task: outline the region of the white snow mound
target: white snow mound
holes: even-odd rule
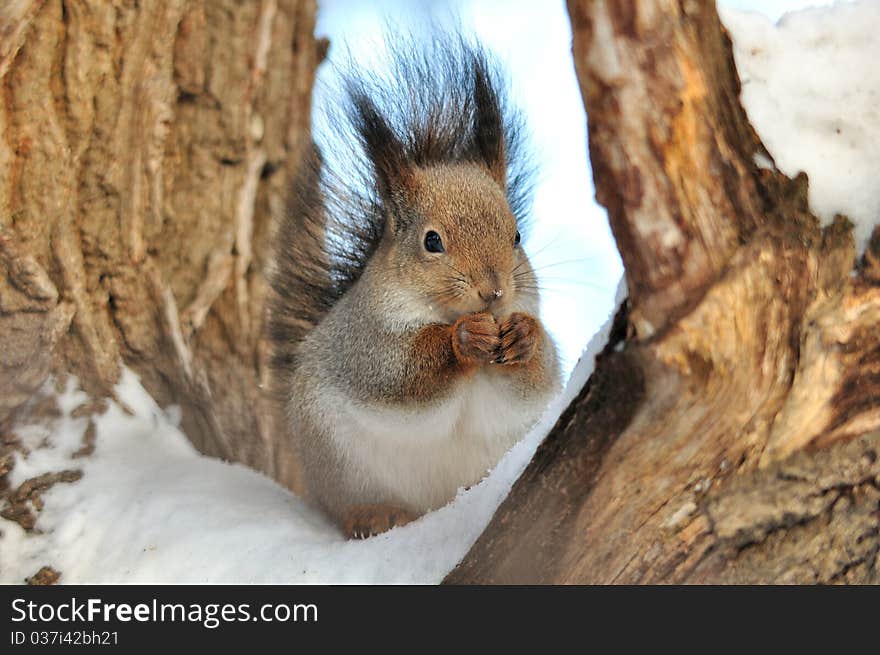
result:
[[[736,64],[742,83],[742,101],[751,121],[780,170],[791,177],[804,170],[810,181],[809,206],[828,225],[839,212],[854,222],[857,253],[863,253],[874,225],[880,224],[880,1],[866,0],[787,13],[775,25],[762,14],[718,8],[722,19],[732,37]]]

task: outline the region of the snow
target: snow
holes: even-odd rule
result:
[[[32,452],[18,456],[9,482],[14,486],[41,473],[81,467],[84,477],[74,484],[58,483],[42,495],[45,505],[31,534],[10,521],[2,521],[0,583],[17,583],[47,564],[61,572],[63,583],[438,583],[467,552],[555,422],[589,377],[597,354],[608,341],[611,316],[588,344],[565,389],[527,436],[513,447],[484,481],[460,493],[452,503],[408,525],[364,541],[347,541],[325,518],[288,491],[251,469],[197,454],[178,427],[179,411],[174,407],[163,410],[148,395],[133,372],[125,369],[107,410],[95,419],[95,449],[90,457],[71,458],[80,447],[89,420],[70,416],[87,397],[71,379],[57,400],[63,415],[49,428],[26,426],[15,429]],[[617,303],[627,296],[623,281],[617,290]]]
[[[880,39],[880,1],[869,0],[787,13],[775,24],[761,14],[720,8],[720,14],[733,39],[735,59],[742,82],[742,100],[751,121],[781,171],[791,178],[803,169],[810,179],[809,206],[827,226],[839,212],[854,222],[857,251],[863,253],[873,226],[880,223]]]

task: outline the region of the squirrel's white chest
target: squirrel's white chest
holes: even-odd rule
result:
[[[539,417],[548,399],[540,398],[525,403],[517,401],[502,377],[480,373],[440,402],[416,409],[378,408],[349,405],[336,411],[332,432],[335,445],[350,462],[357,462],[366,487],[382,489],[386,497],[376,501],[396,503],[420,512],[438,508],[452,499],[459,488],[475,484],[491,470],[502,456],[528,429]]]

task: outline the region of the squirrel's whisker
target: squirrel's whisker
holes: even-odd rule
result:
[[[552,262],[538,266],[533,266],[532,270],[537,272],[549,268],[574,264],[595,261],[590,258],[576,258],[572,259]]]
[[[558,244],[561,239],[565,236],[563,232],[559,231],[551,240],[529,254],[529,259],[533,259],[550,248]]]

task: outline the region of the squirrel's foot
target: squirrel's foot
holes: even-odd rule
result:
[[[498,325],[494,317],[489,313],[482,313],[470,314],[460,317],[453,325],[453,350],[458,360],[466,364],[472,364],[487,363],[494,358],[500,343]]]
[[[367,504],[352,506],[346,514],[343,529],[348,539],[365,539],[385,532],[396,526],[402,526],[414,520],[416,516],[405,510],[394,506],[377,504],[373,505]]]
[[[503,322],[499,331],[500,343],[499,347],[492,362],[500,364],[523,364],[529,361],[535,352],[540,334],[540,327],[535,319],[526,313],[513,313]]]

